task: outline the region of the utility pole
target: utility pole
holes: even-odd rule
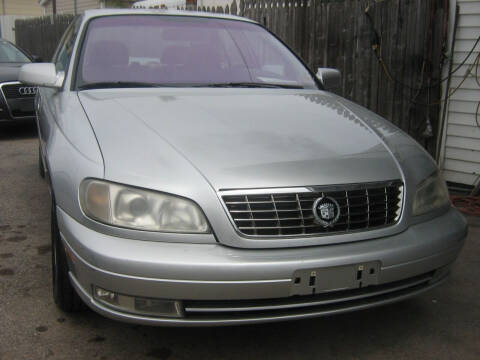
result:
[[[2,0],[2,15],[6,15],[5,4],[5,0]]]
[[[74,14],[76,17],[77,13],[77,0],[74,0]]]
[[[56,0],[52,0],[52,11],[53,15],[56,15]]]

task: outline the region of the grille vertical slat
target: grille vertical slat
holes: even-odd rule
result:
[[[310,219],[306,217],[305,216],[303,212],[300,200],[298,194],[296,194],[297,205],[301,215],[300,217],[301,219],[301,223],[303,228],[302,229],[302,234],[305,234],[305,218]],[[311,218],[313,219],[313,215]]]
[[[243,194],[237,195],[223,195],[222,199],[238,231],[244,235],[260,237],[273,237],[319,235],[334,233],[343,233],[351,231],[363,231],[393,225],[400,219],[403,199],[403,184],[399,181],[378,184],[361,184],[338,186],[333,191],[328,188],[324,191],[313,188],[309,191],[288,193],[284,190],[277,194],[274,190],[260,194],[256,191],[254,195]],[[325,227],[318,223],[313,215],[313,205],[316,199],[324,196],[332,198],[338,202],[340,209],[340,215],[337,222],[329,227]]]

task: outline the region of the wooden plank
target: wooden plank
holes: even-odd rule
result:
[[[327,2],[327,25],[328,29],[327,48],[327,67],[336,68],[343,72],[343,63],[342,59],[343,51],[342,45],[343,45],[340,35],[340,32],[338,31],[342,14],[342,4],[339,2]],[[340,93],[343,89],[338,92]]]
[[[434,2],[435,6],[433,30],[431,42],[432,46],[432,53],[429,61],[431,64],[432,71],[430,75],[431,79],[439,79],[443,77],[443,70],[444,64],[447,64],[444,58],[444,51],[446,50],[447,46],[444,30],[444,22],[448,22],[449,13],[449,9],[443,7],[449,5],[444,2]],[[428,139],[428,145],[427,149],[432,153],[437,153],[437,144],[436,137],[439,132],[440,120],[440,112],[442,108],[439,103],[438,105],[429,107],[430,112],[429,116],[431,121],[432,131],[431,138]],[[443,86],[438,85],[431,89],[430,99],[429,102],[438,102],[443,96]],[[436,80],[430,80],[427,85],[437,82]]]
[[[311,66],[310,57],[310,35],[311,33],[310,28],[311,26],[309,12],[308,14],[309,8],[309,0],[302,0],[300,4],[301,8],[301,14],[302,28],[301,49],[302,47],[301,54],[302,58],[309,67]]]
[[[370,77],[370,60],[371,52],[370,41],[371,31],[367,22],[367,18],[364,13],[364,9],[368,6],[368,1],[362,0],[357,3],[356,13],[360,14],[356,18],[356,33],[355,56],[355,67],[353,80],[355,84],[355,91],[354,100],[361,105],[368,106]]]
[[[342,17],[342,26],[343,52],[343,89],[342,93],[345,98],[353,100],[354,96],[354,85],[353,81],[354,65],[355,61],[354,57],[355,49],[355,24],[356,2],[344,2],[342,9],[343,12]]]
[[[321,61],[322,67],[328,67],[328,52],[329,48],[328,44],[329,38],[329,28],[328,24],[329,12],[329,3],[321,1],[321,36],[319,40],[319,44],[321,52]]]
[[[395,72],[397,77],[403,81],[405,81],[405,64],[404,60],[406,55],[406,44],[408,37],[408,15],[407,17],[408,5],[403,1],[399,1],[396,27],[397,25],[397,39],[395,49],[395,61],[396,65]],[[408,100],[404,95],[405,90],[402,85],[398,85],[394,87],[393,97],[394,105],[394,110],[393,121],[397,126],[401,127],[406,123],[409,104]]]
[[[272,17],[272,23],[270,29],[271,30],[278,36],[280,36],[279,33],[279,28],[280,4],[278,1],[273,1],[272,6],[273,6],[271,15]]]
[[[391,46],[391,42],[389,40],[389,11],[392,1],[387,2],[377,3],[375,6],[379,8],[380,17],[375,19],[375,24],[381,38],[381,47],[380,53],[388,68],[390,68],[389,63],[389,50]],[[387,105],[390,100],[388,96],[388,90],[390,85],[390,81],[385,70],[381,64],[378,64],[379,74],[379,78],[377,98],[377,108],[376,112],[383,117],[387,118]]]
[[[389,45],[385,54],[387,65],[394,78],[399,78],[398,73],[399,67],[397,63],[397,58],[396,54],[397,50],[397,45],[399,41],[398,18],[399,4],[399,0],[392,0],[388,9],[388,18],[387,27],[388,31],[386,36],[388,36],[387,40]],[[397,87],[394,81],[390,80],[387,83],[386,100],[385,98],[386,118],[397,125],[399,124],[398,120],[394,114],[396,114],[395,103],[396,99],[394,95]]]
[[[382,70],[380,69],[380,65],[377,58],[372,49],[371,64],[371,83],[369,105],[369,109],[377,113],[378,113],[379,89],[380,79],[382,74]],[[381,11],[377,3],[371,3],[373,4],[369,11],[371,16],[373,20],[373,25],[376,29],[381,22]],[[374,35],[372,34],[372,40]],[[371,44],[372,46],[377,44]]]

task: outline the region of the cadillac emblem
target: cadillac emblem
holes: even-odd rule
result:
[[[333,198],[324,196],[320,198],[316,199],[313,205],[313,214],[317,223],[318,223],[324,227],[329,227],[333,226],[338,221],[340,214],[340,207],[337,201]]]

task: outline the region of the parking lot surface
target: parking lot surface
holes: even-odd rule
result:
[[[38,142],[34,125],[0,126],[0,359],[222,359],[480,359],[480,218],[469,218],[470,230],[466,245],[454,267],[452,276],[443,285],[415,299],[379,308],[337,316],[303,321],[250,326],[215,328],[160,328],[129,325],[106,319],[89,310],[79,314],[67,315],[58,310],[51,299],[50,198],[46,184],[38,175]]]

